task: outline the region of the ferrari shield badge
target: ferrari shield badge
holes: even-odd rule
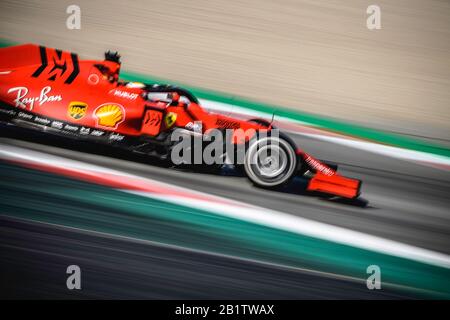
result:
[[[170,128],[175,122],[177,117],[177,114],[172,112],[169,112],[166,116],[165,118],[165,122],[166,128]]]
[[[68,109],[68,116],[73,119],[75,120],[79,120],[81,119],[85,116],[87,109],[88,105],[87,104],[83,102],[76,101],[70,103]]]

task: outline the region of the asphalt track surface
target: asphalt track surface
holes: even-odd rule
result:
[[[230,299],[253,298],[257,299],[302,298],[405,298],[402,294],[385,291],[374,293],[367,290],[364,283],[301,271],[296,271],[228,257],[219,257],[205,253],[188,252],[181,248],[173,249],[150,243],[136,243],[132,240],[65,229],[57,226],[15,221],[2,217],[0,237],[2,248],[2,287],[12,285],[16,280],[24,285],[1,291],[11,296],[36,298],[65,297],[110,298],[225,298]],[[219,175],[164,168],[150,163],[147,158],[92,145],[53,138],[48,139],[42,144],[40,135],[2,130],[1,142],[119,170],[264,207],[429,249],[448,254],[450,250],[450,219],[448,212],[450,197],[450,173],[445,171],[321,141],[293,135],[294,141],[320,159],[337,161],[340,165],[339,172],[363,180],[362,199],[353,204],[302,191],[302,181],[296,181],[285,190],[273,191],[263,190],[253,187],[248,180],[232,171],[226,171]],[[72,296],[59,287],[67,275],[55,273],[55,269],[68,261],[81,260],[91,268],[90,288]]]
[[[323,298],[346,299],[400,299],[409,297],[399,292],[389,291],[371,291],[367,289],[364,282],[338,278],[328,275],[301,270],[297,270],[250,261],[165,246],[160,244],[141,242],[53,226],[10,219],[0,218],[0,234],[2,255],[7,258],[0,268],[3,280],[1,297],[7,299],[62,299],[202,299],[319,299]],[[62,271],[72,264],[82,265],[82,291],[68,291],[65,284],[67,275]]]

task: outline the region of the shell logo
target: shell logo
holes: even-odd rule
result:
[[[112,128],[116,129],[119,124],[125,120],[125,114],[124,109],[121,105],[114,103],[106,103],[99,106],[94,112],[94,114],[97,120],[97,126],[102,127]]]

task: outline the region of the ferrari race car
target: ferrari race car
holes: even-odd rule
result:
[[[88,140],[159,158],[177,165],[184,164],[196,156],[185,157],[188,151],[192,151],[196,141],[200,140],[200,155],[215,139],[207,139],[212,131],[222,135],[222,144],[231,146],[232,155],[229,148],[220,149],[214,148],[215,158],[221,160],[214,163],[193,162],[202,166],[221,165],[227,160],[243,171],[256,186],[267,188],[275,188],[288,183],[294,176],[306,176],[308,181],[307,190],[314,191],[351,199],[358,197],[360,193],[361,181],[344,177],[338,174],[335,167],[318,160],[302,150],[286,135],[274,128],[271,122],[261,119],[244,120],[209,112],[202,108],[197,98],[189,91],[173,85],[147,84],[119,81],[120,57],[117,53],[107,52],[104,60],[81,60],[73,53],[31,44],[0,48],[0,120],[9,125],[34,129],[71,138]],[[178,148],[186,137],[194,138],[183,148]],[[242,162],[237,161],[237,154],[242,154]],[[176,133],[178,139],[172,139]],[[235,152],[239,148],[242,152]]]

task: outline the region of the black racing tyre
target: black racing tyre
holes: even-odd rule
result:
[[[274,188],[286,184],[293,178],[297,171],[298,163],[298,159],[294,147],[287,140],[282,137],[274,136],[268,136],[252,142],[248,148],[245,155],[244,169],[247,176],[256,186],[267,188]]]

